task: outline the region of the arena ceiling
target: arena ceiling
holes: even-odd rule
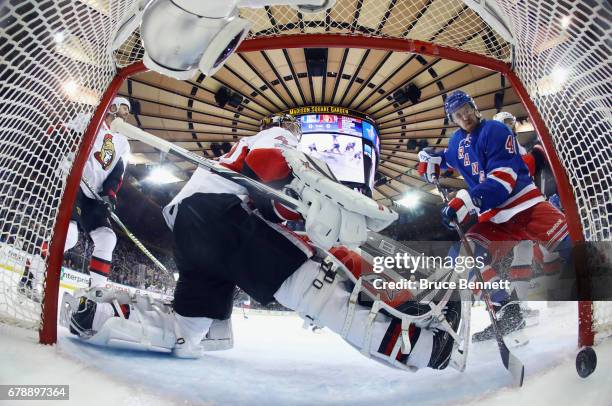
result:
[[[274,113],[301,106],[322,105],[339,106],[358,111],[370,117],[377,125],[381,142],[381,154],[378,169],[379,177],[373,198],[389,206],[408,192],[416,192],[424,203],[438,204],[440,200],[434,188],[421,180],[416,171],[418,149],[425,145],[443,148],[456,127],[445,118],[443,106],[444,95],[459,88],[472,95],[485,118],[491,118],[500,108],[526,121],[527,114],[515,91],[500,73],[475,66],[432,56],[380,49],[340,48],[320,48],[325,57],[322,73],[308,68],[308,51],[302,48],[283,48],[235,53],[213,77],[198,75],[187,81],[179,81],[151,72],[138,73],[124,83],[118,93],[130,98],[134,104],[132,123],[147,131],[203,156],[214,157],[213,149],[225,142],[231,143],[257,133],[261,119]],[[258,10],[249,10],[244,16],[253,20],[250,38],[273,37],[284,33],[333,32],[351,30],[384,35],[385,30],[398,26],[391,23],[401,10],[402,25],[406,30],[404,37],[446,43],[475,52],[487,45],[484,37],[493,35],[487,25],[460,1],[451,2],[435,1],[407,2],[338,1],[334,8],[319,14],[318,19],[303,15],[287,7],[274,7]],[[179,180],[174,186],[180,187],[195,169],[192,164],[166,156],[141,143],[133,143],[131,163],[142,168],[134,171],[143,182],[147,171],[141,167],[165,163]],[[420,90],[419,100],[399,103],[392,95],[411,84]],[[220,106],[214,97],[223,87],[238,96],[239,104]],[[422,24],[431,13],[440,13],[443,8],[446,13],[431,19],[430,26]],[[446,183],[453,187],[462,187],[462,179],[447,179]],[[499,58],[507,57],[505,45],[496,50]],[[398,8],[403,4],[410,4],[411,10]],[[359,13],[370,6],[368,14]],[[464,30],[455,29],[461,23]]]

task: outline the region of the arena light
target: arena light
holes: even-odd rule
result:
[[[175,176],[171,171],[166,168],[162,166],[158,166],[153,169],[149,175],[146,180],[152,183],[159,184],[164,184],[180,182],[182,180]]]
[[[561,86],[566,82],[569,75],[569,73],[568,69],[561,67],[555,67],[551,73],[551,77],[554,82]]]
[[[400,199],[396,201],[396,204],[400,205],[406,208],[414,208],[418,206],[420,199],[420,197],[414,192],[408,192]]]
[[[53,36],[54,41],[58,44],[60,44],[64,42],[65,38],[65,36],[63,32],[61,31],[57,31]]]
[[[98,92],[94,90],[78,84],[75,80],[71,79],[63,83],[62,86],[63,91],[69,100],[76,103],[80,103],[94,106],[99,103],[100,96]]]
[[[571,22],[571,20],[570,16],[565,16],[561,18],[561,24],[562,28],[567,29],[569,26]]]
[[[552,70],[550,74],[541,78],[537,82],[537,92],[541,95],[551,95],[560,92],[563,88],[568,78],[570,73],[568,69],[560,66],[557,66]]]

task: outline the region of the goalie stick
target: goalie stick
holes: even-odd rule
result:
[[[122,230],[135,245],[161,270],[172,276],[165,266],[138,240],[136,236],[134,236],[116,214],[112,211],[110,207],[107,207],[110,214],[111,218]],[[102,198],[95,191],[87,181],[83,178],[81,182],[92,194],[97,201],[102,201]]]
[[[189,161],[197,165],[204,167],[212,172],[238,184],[248,189],[253,189],[270,196],[275,200],[305,216],[308,214],[308,207],[301,202],[289,196],[266,185],[234,171],[223,166],[217,162],[197,155],[187,150],[146,132],[125,122],[120,118],[116,118],[111,125],[111,129],[120,133],[131,139],[140,141],[157,149],[162,152],[171,154]]]
[[[511,353],[498,326],[489,292],[483,289],[482,291],[485,304],[488,312],[504,366],[512,375],[514,383],[518,386],[522,386],[524,377],[524,365],[515,355]],[[452,222],[453,225],[460,238],[461,242],[465,249],[469,257],[475,258],[474,253],[466,237],[458,223]],[[438,177],[434,177],[434,182],[441,196],[444,203],[448,204],[449,200],[446,191],[442,187],[439,181]],[[474,266],[473,271],[478,281],[484,286],[484,280],[479,269]]]

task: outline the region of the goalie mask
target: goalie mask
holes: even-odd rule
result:
[[[292,133],[296,137],[299,143],[302,135],[301,125],[298,119],[292,115],[288,114],[276,114],[274,116],[262,119],[260,129],[263,130],[273,127],[280,127],[285,129]]]
[[[154,0],[149,3],[143,13],[140,31],[145,50],[144,63],[147,68],[180,80],[187,80],[194,76],[198,68],[204,74],[211,77],[224,63],[249,33],[250,23],[238,16],[238,9],[229,1],[225,7],[217,2],[195,2],[187,0]]]

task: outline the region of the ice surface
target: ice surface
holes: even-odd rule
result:
[[[236,347],[230,351],[211,353],[199,360],[179,360],[166,355],[104,349],[82,343],[60,327],[58,344],[52,347],[37,345],[37,335],[31,331],[0,325],[0,384],[69,384],[71,404],[113,405],[309,405],[460,405],[464,404],[511,405],[612,405],[612,339],[597,347],[599,365],[594,374],[585,380],[577,376],[574,365],[577,326],[576,305],[569,302],[557,307],[531,303],[541,311],[539,325],[524,330],[531,340],[527,346],[515,350],[526,366],[525,386],[519,389],[511,387],[511,377],[502,366],[494,341],[471,345],[466,372],[425,370],[411,373],[395,370],[365,358],[326,328],[319,335],[302,328],[302,321],[295,315],[282,316],[250,314],[246,320],[240,311],[233,318]],[[478,330],[487,324],[487,315],[481,306],[473,309],[472,331]]]

